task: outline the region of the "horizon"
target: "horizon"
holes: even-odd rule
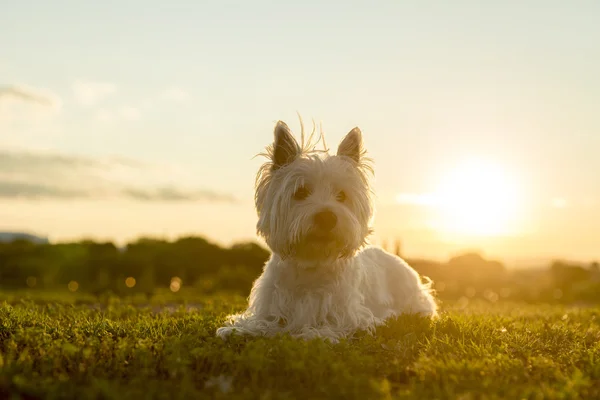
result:
[[[520,2],[486,3],[476,9],[466,0],[448,5],[381,3],[377,8],[362,2],[343,7],[309,3],[274,7],[266,0],[232,7],[222,3],[171,3],[131,1],[106,5],[32,2],[7,4],[0,23],[0,46],[7,51],[0,63],[0,231],[23,231],[48,236],[52,242],[87,238],[123,243],[142,236],[174,238],[194,234],[225,245],[248,240],[264,243],[255,235],[254,177],[263,159],[252,158],[272,142],[275,122],[283,119],[299,138],[298,111],[309,132],[311,119],[321,123],[331,151],[355,125],[362,129],[368,156],[374,159],[376,204],[374,244],[400,239],[406,257],[444,260],[457,253],[472,250],[512,265],[520,260],[566,259],[586,263],[600,259],[600,157],[600,117],[595,106],[600,102],[600,48],[599,3],[587,3],[574,7],[562,2],[534,2],[526,9]]]
[[[17,237],[25,236],[43,241],[34,243],[41,244],[58,245],[63,244],[76,243],[89,240],[98,243],[112,243],[119,249],[125,249],[128,245],[141,239],[160,240],[172,242],[185,238],[200,238],[223,248],[227,248],[236,244],[249,243],[255,243],[271,252],[264,240],[258,237],[235,240],[227,242],[216,240],[208,236],[196,233],[183,234],[169,237],[165,235],[141,235],[118,242],[108,239],[104,240],[86,236],[54,240],[50,237],[33,231],[0,231],[0,244],[8,238],[2,238],[7,235],[13,240]],[[572,259],[561,257],[528,257],[514,259],[490,256],[480,249],[466,247],[439,257],[434,257],[426,255],[406,255],[401,250],[400,256],[407,260],[413,260],[428,261],[438,263],[446,263],[453,257],[471,254],[476,254],[489,261],[498,261],[506,268],[512,270],[529,269],[534,270],[547,268],[551,262],[559,262],[586,267],[598,262],[596,259],[589,260],[581,259]],[[398,237],[372,241],[366,245],[376,245],[395,253],[398,242],[403,250],[403,243]]]

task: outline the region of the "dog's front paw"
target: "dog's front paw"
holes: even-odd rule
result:
[[[217,329],[216,334],[217,336],[226,341],[236,330],[234,327],[221,327]]]

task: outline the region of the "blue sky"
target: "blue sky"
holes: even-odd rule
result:
[[[85,235],[123,240],[145,233],[202,233],[222,241],[254,236],[254,215],[251,202],[253,179],[261,160],[251,158],[270,142],[275,121],[282,118],[298,131],[297,112],[321,122],[331,148],[357,124],[364,132],[366,145],[375,162],[381,237],[401,236],[415,254],[442,256],[473,243],[489,252],[520,257],[549,255],[559,244],[568,257],[599,257],[593,239],[599,237],[600,150],[600,45],[600,3],[594,1],[402,2],[204,2],[112,1],[99,3],[66,1],[24,1],[3,3],[0,24],[0,151],[12,154],[4,160],[25,160],[18,153],[40,158],[39,167],[22,170],[8,161],[0,165],[7,192],[21,189],[21,196],[5,195],[0,201],[0,228],[39,230],[59,239]],[[443,239],[427,222],[432,213],[417,204],[397,204],[398,193],[431,193],[451,169],[474,156],[499,164],[520,190],[519,238],[464,242]],[[87,161],[87,170],[58,171],[55,155]],[[63,194],[86,192],[85,198],[39,195],[42,182],[47,193],[57,184]],[[14,88],[51,101],[50,107],[14,95]],[[101,197],[117,187],[132,195],[108,199]],[[38,197],[24,195],[35,183]],[[108,210],[119,218],[107,225]]]

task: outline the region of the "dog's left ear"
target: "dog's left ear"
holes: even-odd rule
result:
[[[274,132],[273,155],[273,169],[275,170],[291,163],[300,155],[301,149],[297,142],[292,135],[288,125],[281,121],[277,122]]]
[[[337,156],[344,156],[348,157],[357,163],[359,163],[360,159],[363,154],[363,147],[362,134],[359,128],[355,127],[347,134],[338,147]]]

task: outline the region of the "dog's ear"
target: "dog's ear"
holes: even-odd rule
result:
[[[355,127],[347,134],[338,147],[337,156],[344,156],[348,157],[357,163],[359,163],[360,159],[363,154],[363,147],[362,134],[359,128]]]
[[[276,170],[294,161],[301,153],[301,149],[297,142],[292,135],[288,126],[282,121],[278,121],[274,131],[273,157],[273,169]]]

